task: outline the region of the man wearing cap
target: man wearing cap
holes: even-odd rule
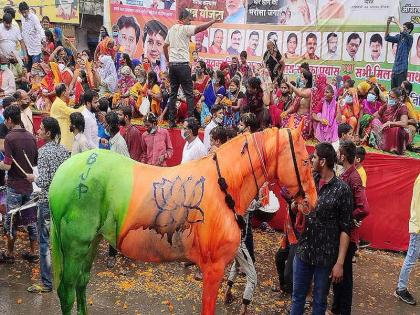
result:
[[[190,25],[193,18],[190,12],[186,9],[182,9],[179,18],[179,22],[171,27],[168,32],[165,42],[164,51],[166,59],[169,60],[169,76],[171,87],[171,92],[168,104],[169,123],[169,127],[173,129],[176,125],[175,121],[176,113],[175,101],[176,103],[179,87],[181,86],[186,98],[188,106],[188,116],[193,117],[194,106],[193,97],[193,85],[191,77],[191,70],[189,62],[189,45],[191,37],[192,36],[205,30],[218,21],[214,19],[204,24],[198,25]]]

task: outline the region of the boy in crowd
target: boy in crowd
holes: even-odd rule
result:
[[[356,145],[350,140],[340,142],[338,161],[344,168],[344,172],[340,175],[340,179],[350,187],[352,194],[353,201],[352,214],[352,219],[350,241],[346,254],[343,266],[343,277],[341,283],[333,283],[333,289],[334,295],[332,309],[332,314],[337,314],[350,315],[351,313],[353,286],[353,270],[352,263],[359,241],[359,235],[358,230],[362,221],[368,214],[368,205],[367,200],[360,176],[354,165],[356,154]]]
[[[355,166],[361,178],[363,187],[366,188],[367,182],[367,175],[362,163],[364,161],[366,153],[366,151],[363,146],[359,146],[356,150],[356,155]]]

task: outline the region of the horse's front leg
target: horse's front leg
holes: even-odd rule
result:
[[[201,269],[203,273],[203,279],[202,302],[202,306],[201,315],[215,315],[215,309],[218,292],[223,277],[226,264],[219,261],[220,262],[210,263],[202,266]]]

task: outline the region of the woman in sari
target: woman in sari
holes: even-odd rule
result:
[[[221,70],[224,74],[225,78],[225,88],[228,89],[229,89],[230,81],[231,80],[229,64],[227,61],[225,61],[220,64],[220,72]]]
[[[134,101],[134,105],[135,109],[134,114],[138,115],[137,114],[143,101],[143,97],[147,95],[147,74],[142,65],[137,65],[134,70],[135,78],[135,83],[130,89],[130,94]]]
[[[105,97],[109,98],[117,89],[117,85],[118,81],[117,74],[114,63],[110,55],[102,55],[99,59],[99,68],[94,73],[99,86],[99,97]]]
[[[281,115],[284,111],[288,110],[293,101],[293,97],[290,89],[285,80],[281,80],[281,78],[276,79],[278,83],[278,87],[273,95],[273,99],[272,103],[269,108],[270,115],[271,119],[271,124],[277,127],[281,127]]]
[[[204,91],[208,85],[210,81],[210,77],[206,74],[207,70],[206,63],[202,60],[198,60],[195,70],[195,80],[193,83],[194,105],[198,112],[201,113],[201,108],[202,104],[200,100],[203,95]],[[182,116],[186,116],[188,108],[186,103],[182,103],[178,110]]]
[[[113,108],[116,108],[120,104],[124,106],[130,105],[133,110],[135,104],[134,99],[130,99],[130,89],[136,84],[135,77],[129,66],[126,65],[121,68],[120,74],[121,73],[118,83],[117,91],[115,92],[113,97],[112,104]]]
[[[128,54],[124,53],[119,53],[117,54],[116,67],[117,73],[120,78],[121,74],[121,69],[125,66],[129,66],[131,70],[133,67],[132,62]]]
[[[51,31],[50,30],[46,30],[45,33],[46,41],[42,48],[44,62],[49,62],[49,58],[51,54],[55,49],[55,43],[53,35]]]
[[[420,114],[416,112],[414,105],[409,95],[411,94],[412,90],[412,84],[408,81],[403,81],[401,85],[402,95],[402,102],[406,105],[408,113],[408,130],[410,134],[410,139],[414,139],[417,129],[416,130],[417,125],[419,122],[420,118]]]
[[[90,67],[89,63],[82,57],[82,54],[78,54],[76,68],[74,74],[73,79],[68,90],[72,93],[74,88],[74,104],[81,104],[81,97],[85,92],[94,88],[95,87],[94,83],[93,74]]]
[[[362,143],[366,141],[370,133],[371,129],[371,123],[374,117],[374,114],[379,111],[383,104],[380,99],[380,92],[377,86],[373,86],[369,91],[366,98],[362,101],[362,105],[360,109],[359,119],[356,130],[355,135],[361,137]]]
[[[49,112],[53,101],[55,100],[55,85],[61,82],[60,76],[55,76],[48,63],[40,63],[36,64],[32,67],[32,73],[34,74],[32,84],[31,94],[36,95],[37,99],[35,105],[37,109]]]
[[[259,128],[261,130],[268,127],[270,123],[270,117],[268,107],[271,101],[271,88],[262,82],[259,78],[251,77],[247,82],[247,88],[244,99],[243,97],[240,103],[241,115],[244,113],[251,113],[256,116]]]
[[[240,116],[240,106],[239,101],[245,97],[244,93],[240,91],[241,82],[235,77],[230,80],[229,88],[226,97],[222,99],[221,103],[224,107],[224,124],[223,122],[224,127],[236,127],[239,122]]]
[[[267,45],[267,49],[265,53],[264,54],[263,59],[265,67],[269,70],[270,75],[272,82],[276,81],[278,77],[282,78],[283,72],[285,67],[285,63],[279,50],[275,42],[271,40],[268,40]]]
[[[222,71],[216,71],[215,76],[211,83],[208,84],[204,91],[203,95],[200,99],[199,103],[202,103],[201,107],[201,111],[200,120],[202,126],[206,125],[211,117],[210,110],[213,105],[218,104],[221,100],[226,94],[225,79],[224,75]]]
[[[99,59],[101,55],[107,55],[111,57],[111,59],[114,59],[116,54],[116,50],[114,47],[114,41],[111,37],[107,37],[99,43],[95,51],[94,55],[94,59],[95,61]]]
[[[360,111],[360,106],[356,88],[349,88],[342,99],[340,100],[339,105],[339,109],[341,113],[341,123],[348,123],[355,131],[357,128]]]
[[[372,133],[369,142],[377,148],[381,150],[402,155],[405,152],[406,146],[409,140],[409,135],[405,129],[408,125],[408,111],[406,105],[401,102],[402,91],[398,88],[393,88],[388,95],[388,101],[386,105],[382,106],[378,112],[374,114],[374,119],[372,122]]]
[[[314,135],[316,139],[320,142],[326,142],[333,143],[338,140],[338,124],[341,118],[337,109],[337,103],[335,98],[334,89],[332,85],[326,85],[324,97],[321,102],[318,106],[313,108],[312,116],[314,129]]]
[[[346,75],[342,77],[342,83],[340,87],[338,89],[336,97],[339,98],[341,98],[346,90],[349,88],[348,83],[350,80],[351,82],[351,77],[348,75]]]
[[[301,82],[303,82],[304,86],[303,88],[297,88],[287,81],[289,87],[295,95],[294,101],[292,105],[285,111],[281,114],[282,122],[282,126],[288,128],[297,128],[302,121],[304,125],[303,134],[304,139],[309,139],[311,135],[311,124],[310,109],[312,90],[312,73],[305,69],[301,69],[302,73]]]
[[[239,61],[237,57],[235,56],[233,57],[232,58],[231,63],[229,67],[229,72],[230,78],[233,78],[239,70]]]

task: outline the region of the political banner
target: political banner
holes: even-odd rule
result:
[[[51,22],[55,23],[68,24],[79,24],[79,0],[27,0],[26,2],[30,8],[38,17],[41,20],[43,16],[48,16]],[[16,11],[16,19],[19,20],[21,19],[18,8],[20,2],[23,2],[20,0],[0,0],[0,8],[4,8],[5,6],[9,6],[13,7]]]
[[[366,80],[370,75],[376,76],[381,84],[390,89],[392,69],[398,47],[395,43],[386,40],[386,21],[389,16],[414,23],[413,42],[409,57],[408,79],[413,83],[413,95],[416,105],[420,107],[420,26],[418,16],[418,1],[356,0],[226,0],[220,1],[206,0],[127,0],[110,3],[111,22],[120,26],[120,40],[126,52],[133,58],[147,57],[151,62],[159,62],[160,70],[164,70],[168,62],[163,55],[163,43],[169,28],[177,22],[180,10],[186,8],[194,15],[194,25],[218,18],[223,22],[215,24],[206,31],[195,35],[192,39],[200,56],[214,66],[237,55],[246,50],[250,64],[261,63],[269,39],[273,40],[286,61],[286,73],[292,77],[298,73],[299,65],[304,61],[309,63],[313,73],[324,73],[331,77],[348,74],[358,81]],[[389,35],[394,36],[400,31],[396,24],[392,22]]]
[[[400,3],[400,7],[399,12],[401,23],[410,22],[416,25],[416,26],[420,26],[420,2],[417,0],[401,0]]]

